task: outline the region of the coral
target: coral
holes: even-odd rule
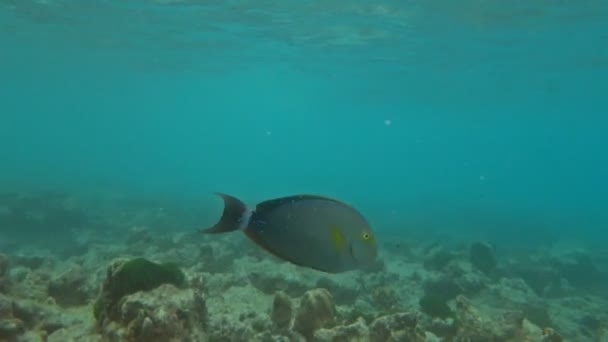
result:
[[[8,341],[13,340],[18,336],[25,332],[25,328],[22,321],[18,319],[14,318],[9,318],[0,320],[0,340],[4,340]]]
[[[499,337],[504,337],[502,332],[496,331],[497,327],[495,323],[485,317],[470,303],[469,299],[461,295],[459,295],[456,300],[456,307],[458,327],[457,335],[462,339],[485,341],[490,341],[499,335]]]
[[[29,300],[16,300],[0,295],[0,341],[18,339],[16,340],[30,341],[32,336],[45,336],[57,330],[67,326],[76,326],[88,318],[79,313],[72,316],[62,311],[57,307],[51,304],[44,304]]]
[[[225,316],[222,319],[210,324],[210,329],[209,336],[208,340],[212,342],[237,341],[248,341],[252,340],[255,335],[255,333],[252,328],[245,325],[241,323],[228,320]]]
[[[488,276],[478,270],[468,263],[460,261],[451,263],[442,271],[442,276],[445,281],[449,280],[449,282],[453,284],[451,285],[457,293],[462,293],[468,295],[474,295],[486,288],[492,281]]]
[[[363,319],[358,319],[357,321],[349,325],[343,326],[343,325],[334,327],[330,329],[319,329],[314,334],[314,341],[319,342],[365,342],[370,341],[370,333],[368,327]]]
[[[103,342],[101,335],[93,335],[89,334],[89,329],[85,328],[80,330],[76,330],[71,328],[62,328],[54,332],[47,336],[45,342],[64,342],[68,341],[73,342],[77,341],[80,342]]]
[[[329,341],[336,342],[391,341],[389,342],[404,341],[409,341],[418,342],[426,341],[424,332],[418,327],[419,315],[412,312],[402,312],[380,317],[375,320],[369,327],[363,318],[358,319],[352,323],[347,325],[340,325],[329,328],[322,328],[315,331],[314,336],[314,341],[324,342]]]
[[[466,297],[459,295],[456,299],[458,329],[457,338],[464,340],[495,341],[507,341],[511,342],[526,341],[541,341],[541,329],[524,318],[524,314],[519,311],[504,312],[501,316],[496,319],[492,319],[487,316],[482,314],[478,309],[474,307]]]
[[[108,267],[106,278],[103,284],[101,293],[94,305],[94,315],[98,321],[103,321],[105,315],[108,315],[110,319],[115,320],[121,315],[116,304],[125,296],[140,291],[149,291],[163,284],[172,284],[176,286],[182,286],[185,281],[185,275],[175,264],[158,264],[143,258],[137,258],[130,260],[118,260],[114,262]]]
[[[145,292],[138,292],[128,295],[121,299],[118,305],[119,317],[115,322],[105,320],[100,330],[105,339],[120,341],[124,340],[136,342],[173,341],[181,341],[185,340],[198,341],[204,339],[207,316],[207,311],[204,298],[200,293],[191,289],[180,289],[170,284],[164,284],[152,290]]]
[[[378,315],[377,310],[370,302],[362,298],[361,298],[352,305],[347,307],[347,309],[341,315],[343,320],[351,322],[355,321],[359,318],[363,318],[366,322],[370,322],[374,320]]]
[[[52,270],[44,268],[41,268],[34,271],[23,267],[13,267],[8,274],[8,279],[10,283],[10,288],[8,292],[12,295],[20,297],[42,301],[46,300],[48,296],[48,285],[52,276]]]
[[[0,293],[0,340],[2,341],[6,340],[7,341],[14,339],[19,335],[25,332],[25,327],[22,321],[15,317],[13,311],[13,304],[11,300],[5,296]]]
[[[391,287],[387,286],[382,286],[371,289],[371,293],[372,301],[380,310],[385,311],[393,311],[398,305],[400,301],[399,295],[395,289]]]
[[[272,257],[239,235],[197,237],[194,232],[161,232],[158,227],[183,226],[184,218],[172,217],[185,211],[156,200],[148,204],[110,203],[113,207],[99,215],[87,215],[87,224],[103,221],[104,229],[75,229],[78,247],[50,245],[42,249],[33,244],[19,244],[2,234],[0,244],[5,254],[0,254],[0,341],[42,341],[53,342],[216,341],[289,342],[324,341],[466,341],[543,342],[569,340],[580,342],[607,341],[608,326],[605,311],[608,301],[603,283],[608,260],[601,252],[558,248],[513,250],[506,243],[502,248],[504,257],[497,265],[493,249],[483,243],[471,245],[466,241],[448,248],[436,243],[430,245],[423,239],[409,241],[407,248],[386,242],[379,251],[382,261],[372,269],[332,275],[295,266]],[[0,220],[23,219],[24,225],[44,222],[52,211],[43,207],[51,199],[17,196],[4,203],[0,193]],[[111,261],[120,256],[142,256],[155,260],[174,260],[181,266],[157,264],[142,258]],[[478,247],[493,255],[474,261],[473,249]],[[56,207],[85,212],[65,201],[60,200]]]
[[[211,316],[212,322],[209,326],[209,341],[268,341],[279,340],[296,341],[303,340],[302,337],[288,330],[282,329],[278,332],[273,330],[267,316],[258,313],[254,311],[245,311],[238,315],[236,320],[230,319],[234,317],[223,315],[216,317]]]
[[[431,332],[435,335],[444,338],[448,340],[452,338],[456,335],[458,327],[457,328],[456,322],[453,318],[443,319],[434,318],[429,320],[424,320],[421,324],[427,332]]]
[[[66,310],[57,306],[51,301],[42,303],[32,300],[17,300],[13,302],[14,315],[23,321],[28,329],[37,331],[42,337],[52,333],[57,330],[68,327],[73,328],[81,328],[85,325],[88,329],[91,323],[90,318],[90,312],[86,307],[82,307],[75,310]]]
[[[476,242],[471,246],[470,251],[470,261],[473,266],[483,272],[487,274],[491,273],[496,267],[497,263],[494,248],[489,244],[482,242]]]
[[[292,320],[293,316],[293,304],[290,297],[286,295],[283,291],[279,291],[275,294],[270,315],[271,319],[275,325],[279,328],[288,328]]]
[[[299,305],[294,322],[293,330],[298,332],[307,338],[312,338],[315,330],[322,328],[327,328],[332,326],[335,324],[336,316],[336,310],[332,295],[328,290],[321,288],[317,288],[306,292],[302,298]]]
[[[425,341],[424,334],[417,327],[419,319],[418,313],[410,312],[403,312],[377,318],[370,326],[370,341],[405,341],[420,342]]]
[[[551,328],[546,328],[544,329],[543,330],[543,336],[542,341],[545,342],[562,342],[563,338],[556,332]]]
[[[169,283],[178,286],[184,285],[185,277],[184,273],[174,264],[167,263],[165,264],[158,264],[143,258],[136,258],[123,263],[119,266],[114,265],[114,271],[111,278],[111,292],[113,296],[118,297],[133,293],[139,291],[144,291],[152,289],[162,284]]]

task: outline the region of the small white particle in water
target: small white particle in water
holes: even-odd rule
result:
[[[385,121],[384,119],[384,123],[387,127],[388,126],[392,124],[392,121],[388,119],[386,119]]]
[[[479,176],[479,180],[481,181],[485,181],[486,177],[484,175],[480,175],[482,176]]]
[[[266,131],[266,135],[268,136],[272,135],[272,132],[270,131]]]

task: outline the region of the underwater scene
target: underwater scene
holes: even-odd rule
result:
[[[498,342],[608,342],[608,46],[608,0],[460,0],[0,0],[0,342],[317,342]]]

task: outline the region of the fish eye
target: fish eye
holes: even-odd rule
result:
[[[365,231],[362,235],[362,237],[364,240],[368,240],[370,238],[370,234],[366,232]]]

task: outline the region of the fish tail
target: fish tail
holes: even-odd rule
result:
[[[199,231],[202,233],[224,233],[246,228],[249,222],[248,222],[251,215],[251,212],[243,202],[235,197],[221,193],[214,193],[223,198],[224,204],[224,209],[221,218],[214,226]]]

